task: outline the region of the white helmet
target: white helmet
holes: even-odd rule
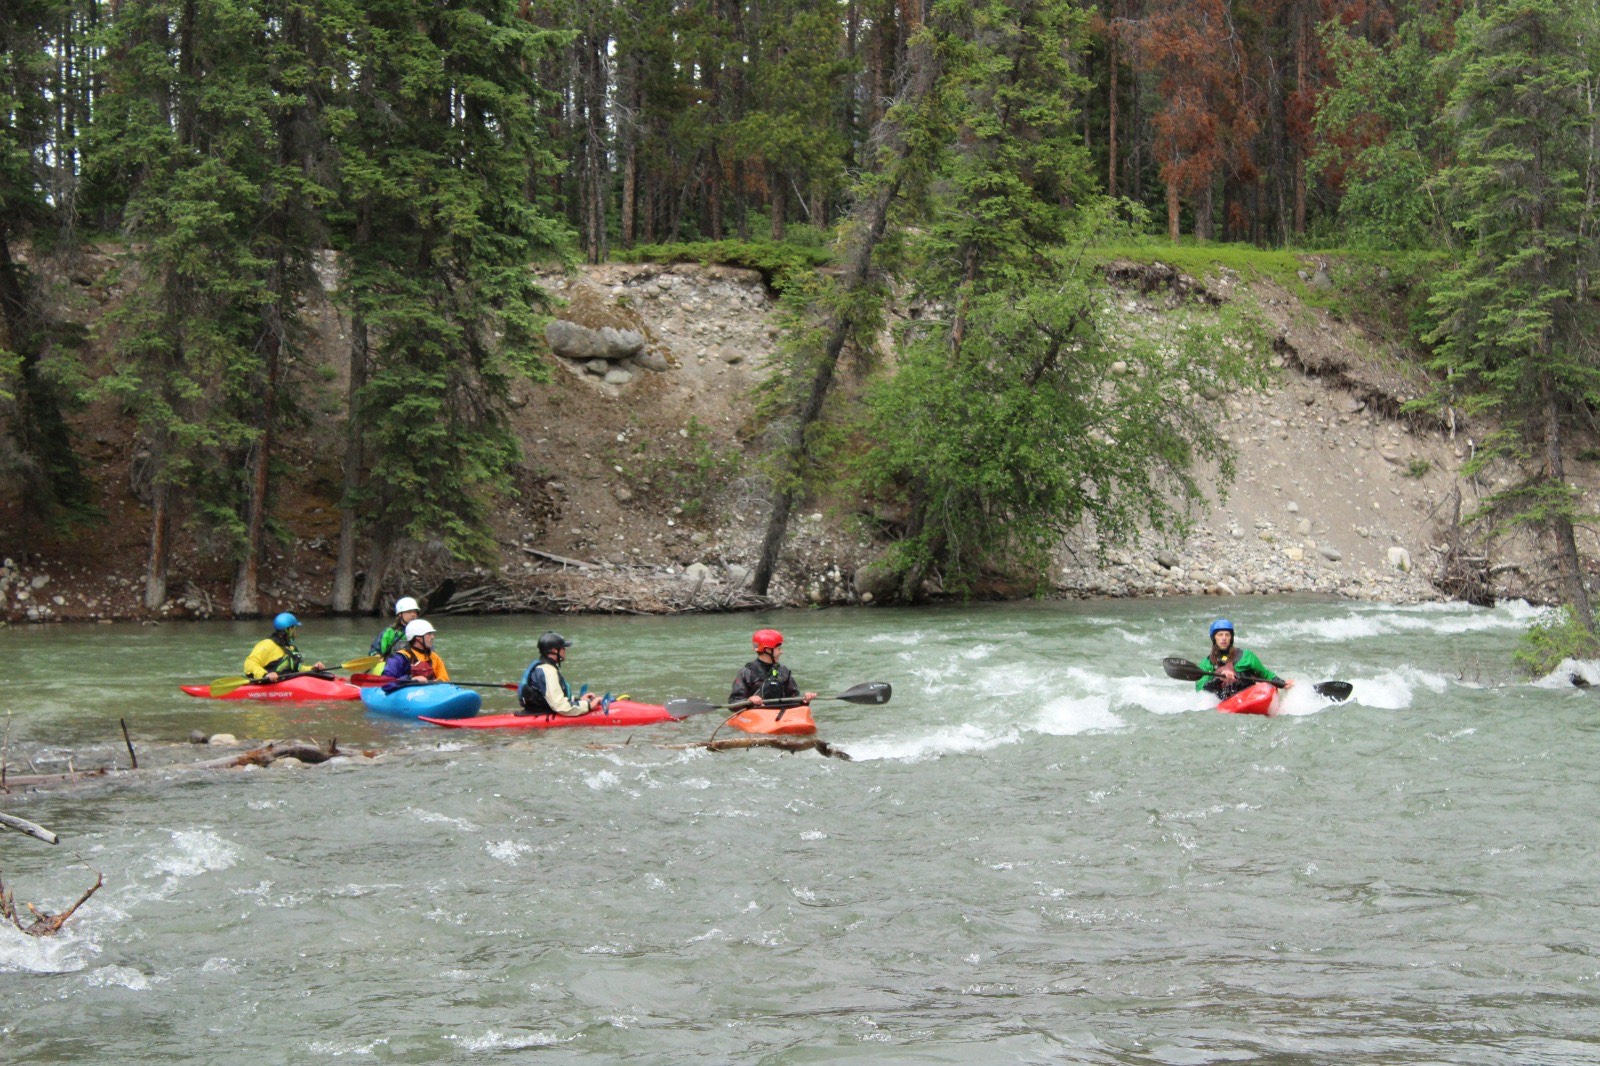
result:
[[[427,621],[420,619],[416,619],[407,624],[404,633],[404,637],[408,641],[427,634],[436,632],[435,628]]]
[[[421,613],[421,609],[416,599],[408,596],[398,599],[394,606],[394,613],[397,615],[409,611]]]

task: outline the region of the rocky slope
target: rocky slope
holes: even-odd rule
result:
[[[774,299],[754,272],[715,266],[609,264],[546,280],[565,300],[549,384],[518,386],[516,424],[526,454],[521,478],[499,512],[500,566],[462,569],[421,551],[395,579],[392,594],[424,592],[448,576],[456,584],[451,610],[660,611],[738,607],[753,602],[741,584],[757,554],[766,509],[750,448],[754,401],[778,338]],[[1452,544],[1451,517],[1487,489],[1456,474],[1472,443],[1466,431],[1402,419],[1398,406],[1421,384],[1372,332],[1306,307],[1280,287],[1229,276],[1204,283],[1161,267],[1126,265],[1116,270],[1122,311],[1132,317],[1163,314],[1180,302],[1250,300],[1275,334],[1276,365],[1266,388],[1227,397],[1227,434],[1238,454],[1239,479],[1183,540],[1098,549],[1091,531],[1081,531],[1062,547],[1055,581],[1064,596],[1312,592],[1397,602],[1440,597],[1433,583]],[[137,617],[144,531],[130,432],[91,409],[81,426],[110,521],[100,535],[0,548],[0,615],[13,620]],[[268,607],[314,612],[331,580],[338,446],[335,420],[316,420],[286,456],[311,474],[281,509],[296,537],[271,560]],[[860,602],[852,576],[881,549],[853,528],[848,500],[824,500],[799,513],[771,596],[788,604]],[[227,567],[190,537],[163,616],[213,616],[226,601]],[[342,321],[326,304],[314,309],[322,338],[313,355],[328,364],[312,391],[312,405],[334,414],[343,388]],[[1510,543],[1479,572],[1498,562],[1492,594],[1539,597],[1547,592],[1526,544]],[[117,294],[109,287],[79,307],[90,327]]]

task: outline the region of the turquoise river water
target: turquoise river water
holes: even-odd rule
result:
[[[182,742],[191,730],[316,739],[385,752],[379,760],[213,773],[166,769],[72,788],[0,794],[0,809],[55,829],[60,846],[0,833],[0,875],[17,897],[58,911],[103,873],[106,885],[55,939],[0,928],[0,1062],[25,1063],[635,1062],[639,1063],[1600,1064],[1600,893],[1595,844],[1600,803],[1600,700],[1557,676],[1530,685],[1509,676],[1509,648],[1532,613],[1527,607],[1397,606],[1303,599],[1165,600],[665,618],[564,618],[571,681],[644,699],[725,695],[758,624],[786,631],[786,660],[806,687],[828,694],[875,679],[895,686],[886,707],[819,701],[820,735],[854,758],[681,748],[712,735],[717,716],[635,729],[475,734],[364,716],[360,703],[259,706],[186,698],[177,684],[235,673],[261,627],[234,623],[16,628],[0,631],[0,712],[9,774],[127,764],[118,718],[126,720],[146,768],[218,756]],[[1207,622],[1221,612],[1272,668],[1300,680],[1349,679],[1354,699],[1333,705],[1301,685],[1274,719],[1217,715],[1191,686],[1163,676],[1162,656],[1203,657]],[[514,680],[551,618],[440,618],[439,649],[460,680]],[[306,625],[300,643],[328,662],[362,655],[376,625],[339,620]],[[490,692],[488,709],[511,709],[511,694]]]

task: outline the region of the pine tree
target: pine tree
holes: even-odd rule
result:
[[[89,502],[91,489],[72,444],[62,409],[73,396],[65,384],[75,363],[59,342],[61,330],[50,318],[35,275],[19,257],[20,243],[32,243],[36,258],[54,238],[59,205],[48,200],[47,156],[52,134],[46,87],[51,86],[56,64],[48,50],[72,21],[72,0],[15,0],[0,8],[0,144],[0,419],[10,446],[0,450],[0,472],[32,518],[39,519],[80,510]]]
[[[1589,287],[1600,257],[1596,235],[1596,114],[1595,9],[1547,0],[1487,0],[1459,23],[1460,45],[1448,62],[1459,71],[1448,109],[1455,126],[1458,161],[1444,176],[1463,249],[1460,259],[1440,280],[1432,296],[1434,364],[1446,376],[1441,396],[1471,415],[1490,415],[1501,427],[1481,440],[1467,474],[1495,460],[1508,460],[1526,471],[1520,482],[1490,498],[1487,511],[1500,528],[1529,527],[1547,535],[1561,598],[1577,624],[1592,634],[1596,625],[1574,531],[1592,518],[1566,474],[1569,426],[1600,403],[1600,315]]]
[[[536,330],[546,298],[530,273],[530,263],[563,255],[571,236],[527,191],[545,188],[558,169],[537,114],[540,97],[530,74],[560,40],[517,16],[517,5],[503,0],[471,0],[444,8],[414,0],[378,0],[357,5],[349,67],[353,74],[333,140],[346,222],[341,238],[345,267],[338,297],[353,319],[351,439],[363,448],[348,455],[345,508],[351,550],[339,560],[346,589],[353,569],[356,525],[365,531],[369,546],[366,583],[353,599],[356,609],[373,609],[394,552],[409,542],[459,558],[485,559],[491,551],[485,500],[501,489],[519,451],[504,416],[513,374],[538,375]]]

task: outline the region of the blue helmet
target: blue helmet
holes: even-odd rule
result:
[[[1218,618],[1210,626],[1208,635],[1214,639],[1216,632],[1224,630],[1233,632],[1235,627],[1231,621],[1223,618]]]
[[[300,624],[295,615],[289,612],[281,612],[274,617],[273,624],[276,631],[284,631],[296,627]]]

